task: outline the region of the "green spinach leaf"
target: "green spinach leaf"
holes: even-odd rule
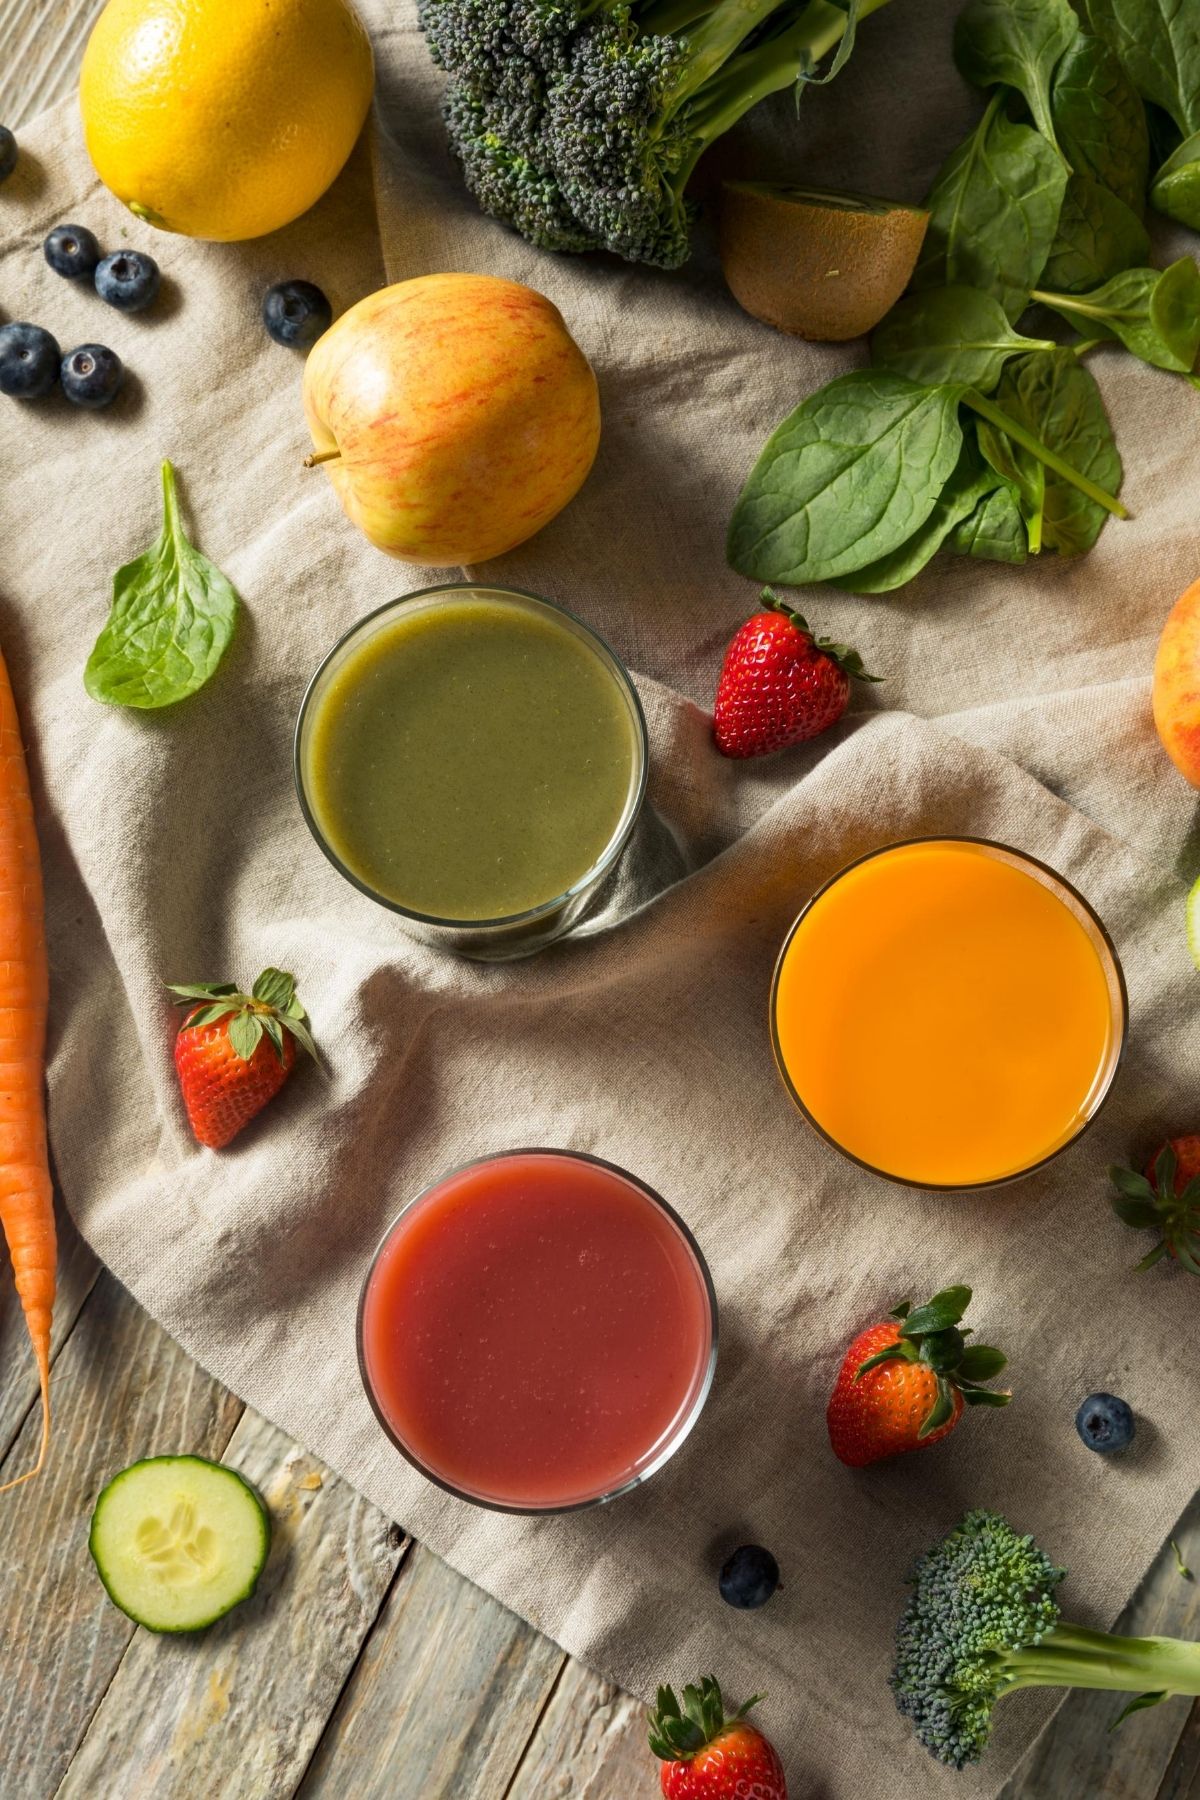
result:
[[[237,595],[226,577],[188,541],[183,532],[172,464],[162,465],[164,524],[158,539],[146,552],[116,571],[111,612],[85,666],[84,681],[88,695],[101,702],[150,710],[171,705],[199,690],[213,674],[232,637],[238,605]]]
[[[1041,133],[1061,152],[1051,110],[1051,83],[1056,67],[1079,30],[1079,21],[1067,0],[969,0],[957,19],[954,42],[955,59],[962,74],[978,87],[1009,86],[1022,94]]]
[[[925,388],[885,370],[864,370],[838,378],[803,402],[771,435],[736,504],[728,533],[728,558],[735,570],[763,581],[795,585],[836,577],[864,567],[899,548],[926,521],[958,460],[963,435],[958,415],[959,388],[951,386]]]
[[[953,553],[972,557],[976,559],[1017,565],[1027,561],[1028,541],[1016,493],[1008,482],[1000,481],[979,501],[974,509],[946,538],[945,547]]]
[[[1183,257],[1163,272],[1148,268],[1128,269],[1093,291],[1080,295],[1066,295],[1038,289],[1032,297],[1051,307],[1073,325],[1090,335],[1117,339],[1136,356],[1154,366],[1175,372],[1191,373],[1200,357],[1200,271],[1191,257]]]
[[[1200,11],[1192,0],[1085,0],[1091,30],[1109,42],[1141,96],[1166,111],[1184,137],[1200,129]]]
[[[872,362],[916,381],[933,384],[956,380],[987,393],[997,385],[1006,359],[1018,353],[1055,347],[1049,340],[1025,338],[1014,331],[1000,303],[989,294],[968,287],[954,285],[911,293],[898,301],[871,337]]]
[[[1183,141],[1158,170],[1151,187],[1150,200],[1157,211],[1195,230],[1200,230],[1200,130]]]
[[[972,513],[985,496],[998,486],[998,478],[993,470],[985,465],[969,436],[965,436],[959,461],[925,521],[914,534],[894,551],[859,570],[836,578],[829,584],[854,593],[871,594],[893,591],[915,577],[931,560],[952,531]]]
[[[1050,144],[1032,127],[1009,120],[1003,110],[1006,95],[1000,91],[990,102],[976,130],[943,165],[928,199],[930,222],[912,285],[919,289],[950,284],[972,286],[996,297],[1011,322],[1025,309],[1053,243],[1069,172]]]
[[[1099,391],[1091,375],[1067,348],[1033,353],[1007,364],[996,397],[996,405],[1016,424],[1097,488],[1114,495],[1119,487],[1123,469]],[[979,446],[987,462],[1015,489],[1031,552],[1046,546],[1068,556],[1090,549],[1104,524],[1107,510],[1073,481],[1068,481],[986,415],[978,425]]]
[[[1068,47],[1054,77],[1050,111],[1060,145],[1077,176],[1090,176],[1117,196],[1139,219],[1144,213],[1150,154],[1146,113],[1140,97],[1110,45],[1089,33],[1080,32]]]
[[[1059,219],[1058,230],[1039,282],[1042,286],[1069,293],[1082,292],[1099,285],[1118,272],[1146,261],[1150,250],[1149,238],[1141,219],[1116,195],[1090,175],[1074,174],[1069,181]]]

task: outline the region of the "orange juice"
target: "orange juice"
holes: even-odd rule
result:
[[[1120,970],[1102,927],[1079,897],[1048,870],[1013,851],[966,839],[933,839],[892,846],[851,866],[819,893],[793,927],[776,972],[771,1014],[777,1061],[798,1105],[836,1146],[885,1175],[924,1186],[961,1188],[997,1182],[1028,1170],[1068,1143],[1092,1117],[1112,1080],[1124,1038],[1125,1002]]]

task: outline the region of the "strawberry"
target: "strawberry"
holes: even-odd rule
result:
[[[661,1791],[666,1800],[787,1800],[786,1778],[778,1754],[759,1730],[746,1721],[746,1715],[762,1696],[754,1696],[727,1720],[717,1679],[709,1675],[697,1687],[685,1686],[681,1706],[671,1687],[661,1687],[649,1716],[649,1746],[662,1763],[660,1775]]]
[[[951,1286],[914,1311],[908,1301],[895,1308],[888,1320],[868,1327],[855,1338],[845,1356],[827,1410],[827,1423],[833,1452],[845,1464],[858,1468],[892,1455],[932,1445],[955,1429],[966,1405],[1005,1406],[1011,1393],[981,1386],[1004,1368],[1007,1358],[989,1345],[965,1345],[971,1330],[958,1328],[972,1294],[967,1286]]]
[[[1200,1134],[1179,1136],[1164,1143],[1150,1160],[1144,1174],[1114,1165],[1108,1172],[1118,1192],[1111,1205],[1119,1218],[1132,1228],[1158,1230],[1160,1240],[1136,1266],[1139,1271],[1149,1268],[1167,1253],[1191,1274],[1200,1275]]]
[[[847,709],[851,678],[871,682],[878,678],[867,674],[856,651],[813,636],[804,618],[783,604],[768,587],[761,596],[767,608],[754,614],[736,633],[725,654],[714,706],[714,732],[718,750],[728,757],[745,758],[769,753],[811,738],[831,727]]]
[[[225,1147],[283,1086],[295,1062],[297,1044],[316,1058],[307,1016],[296,995],[293,976],[271,968],[260,975],[248,996],[231,984],[188,984],[169,988],[184,1003],[201,1002],[191,1007],[175,1040],[174,1059],[190,1124],[198,1141],[216,1150]]]

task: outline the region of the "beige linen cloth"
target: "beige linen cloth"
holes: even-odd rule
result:
[[[723,534],[734,496],[770,428],[803,396],[863,353],[791,342],[748,319],[726,294],[702,230],[696,260],[676,275],[539,254],[473,210],[445,156],[433,75],[410,8],[374,2],[381,118],[332,194],[296,226],[259,243],[220,247],[146,233],[94,181],[69,103],[25,133],[22,169],[0,192],[0,293],[7,316],[41,320],[63,342],[110,341],[132,372],[120,404],[94,418],[57,403],[0,409],[0,635],[24,709],[47,869],[54,980],[50,1126],[65,1195],[85,1236],[146,1307],[207,1367],[475,1581],[635,1693],[716,1670],[735,1699],[760,1688],[798,1800],[995,1793],[1046,1718],[1051,1701],[1009,1700],[982,1771],[953,1776],[917,1748],[885,1688],[907,1562],[970,1504],[1001,1507],[1074,1570],[1064,1600],[1081,1622],[1111,1622],[1197,1485],[1200,1439],[1194,1285],[1169,1265],[1132,1274],[1143,1245],[1109,1214],[1104,1165],[1143,1151],[1169,1126],[1193,1128],[1200,1067],[1200,985],[1183,940],[1182,895],[1200,860],[1193,795],[1164,760],[1150,726],[1147,677],[1162,616],[1200,566],[1196,525],[1196,393],[1116,352],[1094,358],[1126,461],[1130,523],[1109,525],[1093,555],[1012,570],[945,558],[897,597],[803,596],[812,617],[888,678],[844,725],[814,745],[747,767],[713,753],[707,714],[722,646],[757,592],[724,566]],[[290,732],[305,681],[334,638],[371,607],[435,578],[376,553],[345,520],[323,475],[304,472],[299,358],[267,341],[257,314],[267,284],[293,274],[318,280],[340,310],[385,280],[445,269],[500,271],[549,293],[598,371],[606,416],[601,454],[584,492],[536,541],[478,574],[556,596],[601,628],[637,673],[653,736],[652,801],[614,905],[591,933],[516,967],[470,966],[420,946],[336,875],[309,839],[291,791]],[[723,1312],[720,1368],[705,1418],[679,1456],[642,1491],[591,1514],[529,1522],[475,1511],[426,1484],[385,1442],[359,1390],[353,1338],[357,1295],[373,1245],[402,1202],[450,1165],[506,1146],[576,1147],[631,1167],[682,1210],[709,1256]],[[1046,858],[1090,896],[1116,937],[1130,983],[1132,1040],[1113,1100],[1093,1133],[1039,1177],[987,1198],[924,1197],[859,1173],[806,1129],[775,1079],[765,1023],[770,970],[785,929],[813,885],[874,844],[929,831],[988,834]],[[976,104],[952,70],[949,0],[898,0],[863,27],[859,51],[836,85],[759,121],[725,159],[806,171],[807,180],[918,198]],[[969,1281],[980,1334],[1008,1348],[1016,1403],[976,1416],[929,1454],[853,1474],[831,1458],[822,1415],[848,1338],[899,1299]],[[175,460],[192,533],[246,600],[237,643],[207,690],[175,711],[137,717],[88,700],[81,668],[108,606],[111,572],[157,534],[160,458]],[[191,1141],[176,1090],[164,980],[250,978],[268,962],[295,970],[332,1074],[301,1073],[261,1126],[219,1157]],[[46,270],[40,238],[61,219],[90,222],[106,245],[147,244],[164,266],[164,298],[143,318],[123,318]],[[733,1614],[716,1597],[714,1554],[748,1538],[776,1550],[787,1587],[762,1613]],[[1110,1464],[1084,1451],[1071,1426],[1077,1401],[1097,1387],[1124,1393],[1141,1418],[1137,1449]]]

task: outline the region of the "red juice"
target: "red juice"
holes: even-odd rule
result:
[[[382,1422],[402,1450],[429,1476],[472,1500],[518,1510],[558,1510],[608,1497],[659,1465],[688,1431],[706,1396],[715,1356],[715,1306],[703,1262],[682,1226],[650,1190],[611,1165],[560,1151],[527,1151],[487,1158],[447,1176],[405,1209],[383,1242],[366,1282],[360,1310],[360,1354],[366,1390]]]

